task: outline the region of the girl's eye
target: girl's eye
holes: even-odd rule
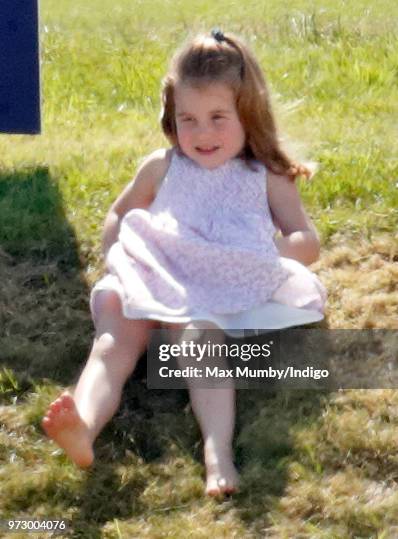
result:
[[[218,115],[213,116],[213,119],[216,120],[216,121],[225,119],[224,116]]]
[[[185,119],[184,117],[182,121],[185,123],[188,122],[192,122],[193,120],[194,119],[190,117],[186,117]]]

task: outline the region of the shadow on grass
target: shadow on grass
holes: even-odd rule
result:
[[[48,377],[57,383],[64,384],[69,383],[74,372],[81,363],[88,350],[92,327],[88,309],[88,288],[81,274],[81,268],[75,234],[65,216],[60,193],[55,180],[51,177],[46,167],[9,172],[0,172],[0,179],[0,361],[2,366],[14,370],[21,393],[31,388],[32,379]]]
[[[0,174],[0,366],[10,369],[15,375],[16,385],[6,397],[29,394],[35,384],[46,379],[64,386],[72,383],[82,368],[90,347],[93,331],[88,305],[89,290],[81,274],[82,265],[74,232],[66,218],[59,190],[45,167]],[[158,463],[170,457],[172,445],[191,459],[202,462],[202,447],[198,427],[192,415],[186,390],[148,390],[145,383],[146,365],[142,359],[135,374],[127,383],[119,411],[96,443],[97,464],[84,477],[80,486],[59,483],[53,469],[49,470],[47,480],[39,489],[30,486],[31,476],[27,468],[26,483],[16,495],[8,494],[7,508],[11,511],[24,511],[33,515],[36,507],[55,504],[68,508],[74,507],[73,537],[101,538],[103,525],[116,519],[142,518],[152,510],[149,500],[143,500],[142,494],[152,477],[139,472],[139,460],[145,464]],[[242,475],[242,489],[232,500],[243,522],[251,527],[258,518],[266,525],[269,503],[282,495],[286,484],[288,462],[295,455],[290,431],[299,424],[317,420],[324,392],[270,392],[240,390],[238,394],[238,406],[236,436],[236,461]],[[122,480],[118,468],[121,464],[131,468],[133,472],[129,478]],[[197,497],[194,492],[189,498],[194,505]],[[165,478],[169,483],[173,486],[173,478]],[[165,499],[166,508],[170,500]]]
[[[0,400],[9,405],[16,396],[21,405],[37,385],[46,380],[64,386],[72,384],[82,369],[92,341],[93,327],[89,311],[89,290],[81,272],[84,262],[80,259],[76,236],[65,215],[62,198],[56,182],[45,167],[0,172],[0,371]],[[100,537],[100,526],[108,520],[133,515],[142,482],[128,482],[128,488],[121,487],[114,463],[123,462],[126,450],[133,451],[149,462],[163,455],[167,448],[157,436],[157,412],[166,407],[169,413],[166,432],[174,422],[178,409],[177,401],[187,401],[186,392],[148,392],[140,379],[145,363],[141,361],[141,370],[127,385],[120,410],[114,420],[101,436],[97,444],[98,466],[88,473],[76,499],[76,486],[61,485],[51,469],[40,480],[40,487],[36,487],[35,476],[27,466],[14,495],[6,491],[5,508],[13,514],[22,511],[35,515],[36,507],[61,503],[66,507],[77,506],[75,524],[85,537]],[[7,464],[9,449],[5,448],[4,458]],[[40,431],[36,416],[33,421],[35,427]]]

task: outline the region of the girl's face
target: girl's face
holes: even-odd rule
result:
[[[237,156],[243,148],[245,143],[245,134],[237,113],[233,91],[224,83],[212,83],[203,87],[194,87],[188,84],[178,83],[175,88],[175,111],[178,143],[183,153],[204,168],[213,169],[223,164],[228,160]]]

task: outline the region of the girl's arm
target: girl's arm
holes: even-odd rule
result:
[[[104,225],[102,240],[102,245],[105,258],[110,248],[117,240],[119,232],[121,220],[126,213],[132,209],[136,208],[140,208],[144,209],[148,208],[154,199],[159,188],[160,184],[166,173],[170,162],[170,150],[158,150],[148,156],[139,168],[134,180],[130,182],[112,205],[106,217]]]
[[[319,237],[315,228],[303,206],[297,188],[296,183],[291,181],[288,176],[281,176],[268,172],[267,177],[268,199],[270,207],[274,220],[278,225],[282,233],[282,237],[277,237],[275,241],[281,256],[295,259],[305,265],[309,265],[318,259],[320,250],[320,244]]]

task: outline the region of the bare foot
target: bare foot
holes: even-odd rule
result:
[[[231,494],[237,491],[238,481],[238,474],[233,463],[232,454],[230,449],[221,451],[217,451],[212,444],[206,444],[205,449],[206,481],[206,493],[211,496],[218,496],[227,494]]]
[[[47,435],[55,441],[78,466],[83,468],[88,467],[92,464],[94,457],[92,445],[87,426],[82,420],[76,408],[72,395],[66,391],[51,404],[45,416],[42,421],[42,426]]]

